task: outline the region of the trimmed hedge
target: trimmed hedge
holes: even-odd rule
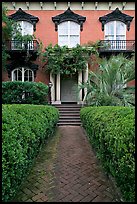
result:
[[[81,120],[89,138],[89,140],[93,147],[95,148],[97,155],[101,161],[102,165],[108,174],[112,175],[115,179],[117,184],[120,188],[123,196],[123,199],[127,201],[135,201],[135,119],[134,108],[126,107],[119,107],[105,106],[103,107],[86,107],[82,108],[80,114]]]
[[[6,82],[2,82],[2,103],[5,104],[41,104],[45,105],[48,104],[48,86],[41,82],[29,82],[13,81],[8,81]]]
[[[11,105],[2,105],[2,199],[4,202],[11,201],[15,195],[20,185],[21,185],[22,179],[26,178],[26,174],[28,173],[29,169],[32,165],[34,160],[43,144],[54,133],[56,124],[57,124],[59,118],[59,114],[58,110],[54,107],[51,106],[37,105],[13,104]]]

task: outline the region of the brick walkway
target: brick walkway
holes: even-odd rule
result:
[[[113,202],[120,201],[118,192],[104,173],[86,137],[82,128],[78,126],[62,126],[57,129],[56,135],[49,143],[45,148],[43,148],[37,159],[35,164],[32,170],[29,174],[26,180],[22,186],[20,191],[14,200],[16,202],[56,202]]]

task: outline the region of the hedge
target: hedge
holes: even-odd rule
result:
[[[44,104],[42,105],[48,104],[48,86],[41,82],[29,82],[13,81],[8,81],[6,82],[2,82],[2,103],[5,104]]]
[[[124,200],[131,202],[135,200],[135,119],[134,108],[126,107],[121,107],[104,106],[100,107],[85,107],[81,109],[80,114],[81,120],[86,131],[90,142],[96,152],[98,157],[107,173],[112,176],[115,180],[122,193]]]
[[[15,195],[23,179],[26,178],[26,175],[33,163],[40,149],[44,143],[54,133],[56,124],[57,124],[59,117],[59,113],[56,108],[51,106],[37,105],[15,104],[10,105],[2,105],[2,200],[5,202],[11,201]]]

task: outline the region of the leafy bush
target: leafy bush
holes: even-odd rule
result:
[[[87,92],[87,93],[84,98],[87,104],[94,106],[135,106],[135,87],[133,87],[127,86],[128,82],[135,80],[135,60],[134,56],[130,59],[125,58],[125,56],[121,54],[115,56],[112,55],[109,59],[103,58],[99,61],[99,65],[98,69],[89,72],[88,81],[79,85],[79,90],[86,88]]]
[[[16,81],[10,82],[12,81],[8,81],[6,82],[2,82],[2,103],[5,104],[19,104],[17,103],[24,104],[43,104],[43,105],[48,103],[48,86],[44,84],[41,82],[26,82]]]
[[[120,188],[123,195],[123,199],[127,201],[134,201],[135,197],[135,157],[134,159],[135,153],[135,121],[134,108],[126,107],[119,107],[104,106],[100,107],[88,107],[82,108],[80,114],[83,125],[87,132],[88,137],[90,142],[95,149],[99,158],[102,162],[102,166],[104,167],[108,174],[111,174],[116,180],[117,184]]]
[[[49,136],[53,135],[57,121],[58,121],[59,115],[58,111],[55,107],[49,106],[37,105],[15,104],[10,105],[2,105],[2,119],[3,117],[2,126],[2,200],[6,202],[12,200],[16,193],[20,185],[21,185],[22,179],[26,178],[26,175],[29,170],[43,143],[48,140]]]

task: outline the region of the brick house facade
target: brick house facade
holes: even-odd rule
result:
[[[51,91],[53,103],[72,102],[82,103],[83,95],[81,91],[77,99],[72,88],[75,85],[83,81],[87,82],[89,68],[88,63],[86,71],[77,73],[77,75],[71,78],[62,79],[60,74],[54,76],[51,74],[46,74],[42,68],[43,64],[37,56],[37,39],[40,39],[45,47],[52,43],[53,46],[57,44],[61,45],[68,45],[69,48],[74,47],[77,43],[81,45],[85,44],[91,41],[95,42],[98,40],[104,41],[105,40],[109,41],[111,45],[111,49],[107,50],[100,50],[100,55],[105,56],[122,52],[130,55],[134,53],[135,37],[135,2],[4,2],[8,9],[8,14],[10,18],[20,23],[23,34],[34,34],[36,38],[29,46],[28,48],[32,55],[32,59],[26,64],[23,59],[23,54],[20,50],[16,49],[16,42],[12,41],[8,42],[7,48],[11,58],[7,63],[7,71],[3,71],[2,80],[5,81],[11,81],[16,80],[41,82],[48,84],[50,80],[53,85]],[[133,81],[128,85],[134,85],[134,81]]]

